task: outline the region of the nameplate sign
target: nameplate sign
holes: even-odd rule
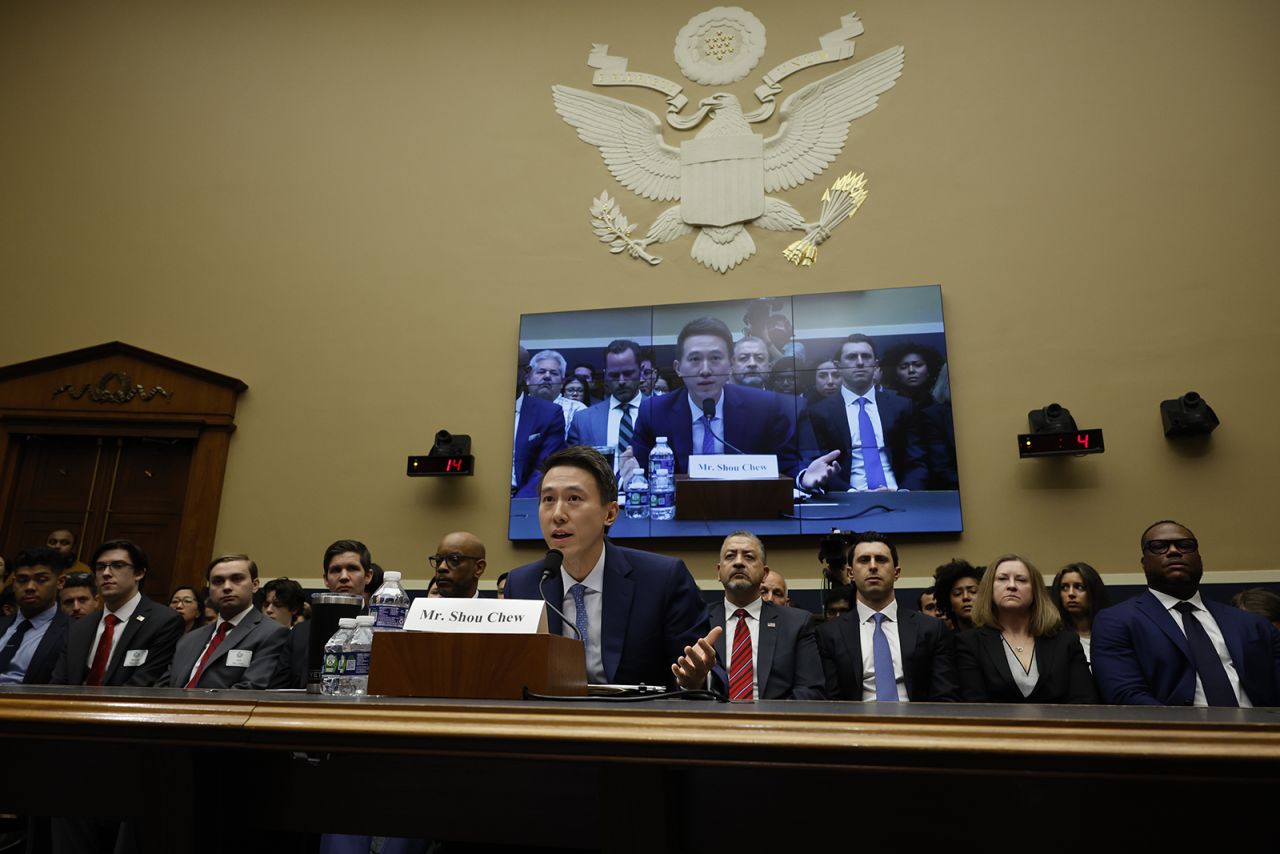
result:
[[[776,455],[690,455],[688,459],[688,473],[691,478],[729,480],[775,479],[779,476]]]
[[[404,626],[405,630],[444,633],[533,634],[546,632],[545,606],[541,600],[513,600],[429,598],[422,597],[413,600]]]

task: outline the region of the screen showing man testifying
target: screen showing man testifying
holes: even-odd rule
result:
[[[833,527],[902,532],[962,531],[949,369],[939,285],[798,296],[524,315],[520,323],[509,537],[538,540],[536,484],[539,460],[563,445],[587,445],[601,451],[614,467],[623,511],[610,529],[612,538],[723,536],[746,525],[762,534],[828,533]],[[728,479],[706,488],[718,470]]]

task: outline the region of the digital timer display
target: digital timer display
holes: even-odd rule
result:
[[[1024,458],[1031,457],[1092,454],[1104,452],[1103,434],[1101,429],[1086,429],[1073,431],[1030,434],[1019,434],[1018,439],[1019,455]]]
[[[458,456],[427,456],[409,456],[407,466],[407,474],[412,477],[423,476],[469,476],[474,474],[474,455]]]

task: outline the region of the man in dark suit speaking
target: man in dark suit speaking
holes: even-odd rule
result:
[[[687,323],[678,335],[675,369],[683,380],[684,388],[670,394],[646,398],[640,409],[632,446],[635,464],[647,470],[648,457],[657,437],[666,437],[675,455],[676,473],[686,473],[690,454],[775,454],[780,474],[800,478],[806,489],[823,483],[837,454],[831,453],[813,462],[808,470],[802,470],[796,440],[794,400],[768,391],[741,385],[728,385],[732,372],[733,338],[727,326],[717,318],[705,317]],[[623,482],[634,466],[620,465]]]
[[[0,683],[48,684],[65,644],[70,618],[60,610],[57,602],[59,571],[64,559],[55,549],[38,548],[24,551],[18,554],[12,565],[13,587],[19,612],[0,618]]]
[[[1112,704],[1224,706],[1280,706],[1280,633],[1265,618],[1201,598],[1198,588],[1204,570],[1198,542],[1191,530],[1171,520],[1152,524],[1141,536],[1142,562],[1149,590],[1123,603],[1100,611],[1093,622],[1091,648],[1093,673],[1104,702]]]
[[[546,458],[540,485],[539,520],[546,546],[563,553],[563,564],[542,583],[543,560],[510,571],[504,597],[512,599],[541,599],[544,588],[547,601],[565,613],[567,624],[554,612],[548,615],[549,632],[583,639],[589,683],[677,685],[686,688],[701,688],[717,657],[713,647],[723,630],[710,627],[707,609],[685,564],[681,560],[616,546],[605,538],[619,511],[613,471],[603,456],[589,447],[569,446]]]
[[[761,584],[768,570],[765,550],[761,541],[750,531],[738,531],[727,535],[721,546],[716,575],[726,590],[724,599],[711,606],[711,625],[724,627],[725,632],[715,644],[717,657],[724,662],[727,680],[713,674],[712,687],[728,696],[730,700],[776,699],[825,700],[823,673],[816,646],[812,616],[806,611],[772,604],[761,600]]]
[[[287,662],[281,666],[291,631],[274,620],[267,618],[253,606],[253,597],[259,586],[258,569],[253,560],[244,554],[226,554],[214,558],[207,570],[210,597],[219,614],[215,622],[190,631],[178,642],[166,688],[235,688],[257,690],[288,687],[289,669]]]
[[[521,346],[518,351],[511,489],[512,497],[536,497],[540,465],[550,453],[564,446],[566,429],[563,410],[557,404],[526,394],[526,383],[529,373],[529,353]]]
[[[837,362],[841,372],[842,386],[839,394],[830,396],[809,407],[800,445],[805,458],[822,454],[810,467],[810,478],[833,490],[916,490],[925,488],[928,476],[927,464],[911,402],[893,392],[875,389],[874,377],[877,360],[874,343],[866,335],[854,333],[842,343]]]

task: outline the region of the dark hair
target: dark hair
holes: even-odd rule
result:
[[[853,333],[846,338],[840,345],[836,351],[834,361],[839,364],[846,345],[853,343],[864,343],[871,347],[874,356],[878,355],[874,341],[866,335],[861,333]]]
[[[824,609],[833,603],[842,600],[848,600],[851,606],[855,603],[854,587],[847,585],[832,586],[824,593],[823,600]]]
[[[497,577],[496,582],[497,584],[501,584],[504,580],[508,578],[510,571],[504,572]]]
[[[637,368],[639,368],[640,362],[643,360],[641,346],[636,342],[629,339],[615,339],[607,345],[604,352],[607,366],[607,356],[610,354],[617,355],[621,355],[629,351],[634,352]]]
[[[577,375],[571,373],[566,377],[562,386],[561,395],[568,396],[564,394],[568,387],[572,383],[577,383],[583,387],[583,398],[581,402],[585,405],[590,405],[593,401],[590,384]]]
[[[383,583],[385,574],[383,568],[375,562],[370,565],[370,569],[372,574],[367,588],[371,595],[379,589]]]
[[[76,572],[66,575],[62,586],[63,591],[69,588],[87,587],[94,596],[98,593],[96,582],[92,573],[80,572]]]
[[[331,544],[325,551],[322,566],[323,571],[327,573],[328,566],[333,557],[349,551],[358,555],[362,566],[366,571],[371,570],[372,558],[368,548],[362,542],[351,539],[341,539]]]
[[[796,358],[792,356],[783,356],[773,363],[766,385],[767,389],[776,391],[774,387],[780,379],[788,375],[792,377],[794,387],[799,390],[800,377],[796,374],[798,370]]]
[[[939,613],[945,616],[952,616],[950,605],[950,591],[959,579],[969,577],[981,581],[985,571],[985,567],[975,567],[965,560],[961,559],[955,559],[940,566],[935,570],[934,579],[935,598]]]
[[[846,565],[852,565],[853,555],[857,545],[863,543],[881,543],[887,546],[890,552],[893,563],[895,567],[899,565],[899,559],[896,547],[885,535],[873,531],[870,531],[859,534],[846,553]]]
[[[46,566],[56,573],[63,563],[63,555],[55,549],[44,547],[39,547],[20,551],[13,560],[10,572],[16,572],[17,569],[25,567]]]
[[[724,537],[722,543],[730,538],[737,537],[747,538],[755,542],[760,552],[760,560],[762,564],[767,564],[767,551],[761,539],[754,532],[744,529],[739,529],[731,532]]]
[[[215,557],[209,564],[206,570],[206,581],[210,579],[213,568],[221,563],[237,561],[247,561],[251,579],[258,580],[258,568],[256,564],[248,555],[239,553],[227,553]]]
[[[677,357],[682,360],[684,356],[683,346],[687,338],[699,335],[717,337],[724,341],[726,346],[726,357],[732,357],[734,346],[732,335],[727,325],[716,317],[703,317],[686,323],[677,337]]]
[[[616,501],[618,496],[617,485],[611,465],[599,452],[590,447],[578,445],[566,447],[552,453],[543,460],[540,471],[544,477],[549,470],[558,466],[566,466],[578,468],[589,473],[596,482],[601,494],[601,500],[604,505]]]
[[[1064,624],[1070,628],[1073,624],[1073,620],[1063,605],[1061,596],[1062,580],[1067,573],[1074,573],[1080,575],[1086,589],[1088,598],[1088,615],[1091,622],[1099,610],[1110,606],[1110,597],[1098,572],[1090,564],[1083,562],[1076,562],[1063,566],[1055,576],[1052,585],[1052,597]]]
[[[1231,602],[1233,606],[1247,612],[1260,615],[1273,622],[1280,622],[1280,595],[1263,587],[1255,587],[1237,593],[1232,598]]]
[[[50,536],[59,531],[65,531],[71,535],[72,545],[74,546],[79,541],[76,532],[71,528],[67,526],[61,526],[50,530]]]
[[[1166,524],[1174,525],[1182,528],[1187,531],[1192,538],[1195,538],[1195,534],[1185,525],[1174,520],[1169,519],[1165,519],[1153,523],[1146,528],[1143,532],[1140,541],[1140,545],[1143,551],[1145,551],[1145,545],[1147,541],[1147,536],[1155,527]]]
[[[95,549],[89,562],[90,567],[96,567],[101,555],[108,551],[115,550],[123,550],[127,552],[133,565],[135,576],[145,573],[149,566],[149,562],[145,551],[139,546],[131,541],[123,539],[106,541]],[[138,588],[142,587],[144,578],[138,576]]]
[[[896,375],[896,369],[900,363],[908,354],[915,353],[920,355],[926,364],[930,382],[937,380],[942,365],[944,360],[940,352],[932,346],[918,344],[914,342],[898,343],[887,349],[881,364],[885,372],[885,384],[891,388],[901,391],[898,387]],[[889,374],[895,374],[892,378]]]
[[[278,604],[288,609],[295,618],[301,614],[305,597],[303,589],[297,581],[284,577],[280,577],[267,582],[262,588],[264,599],[267,594],[274,593]]]
[[[190,590],[196,602],[198,609],[202,611],[203,603],[206,597],[198,590],[194,587],[189,585],[181,585],[173,589],[170,596],[170,601],[179,592],[183,590]],[[200,613],[197,616],[197,621],[201,620],[204,614]]]
[[[924,604],[923,599],[926,595],[935,597],[935,607],[936,605],[937,597],[935,592],[936,588],[932,587],[928,587],[920,592],[917,599],[917,609],[923,611]]]

